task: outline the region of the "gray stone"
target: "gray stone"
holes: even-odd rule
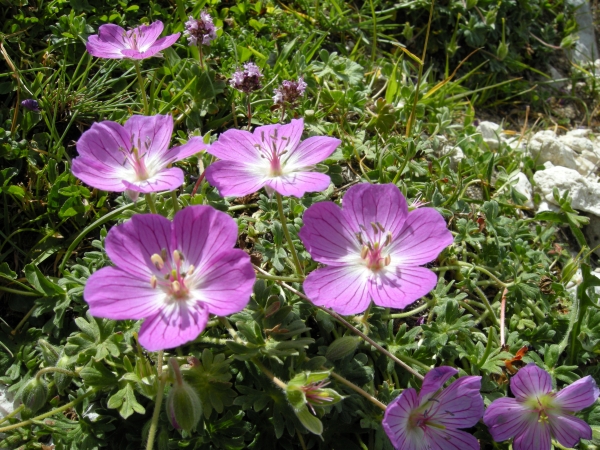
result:
[[[566,0],[566,4],[576,7],[575,17],[578,27],[578,33],[577,31],[578,40],[576,41],[574,49],[569,52],[571,58],[579,64],[589,64],[598,59],[600,55],[598,51],[594,29],[593,16],[589,2],[586,0]]]
[[[517,180],[513,187],[516,191],[528,198],[524,201],[524,206],[528,207],[533,208],[533,189],[531,184],[525,173],[519,172],[510,179],[512,180]]]
[[[501,135],[502,131],[501,126],[497,124],[492,122],[484,121],[478,125],[477,130],[482,136],[484,141],[488,146],[492,150],[497,150],[502,142],[502,138]]]
[[[578,165],[573,150],[566,146],[563,142],[559,141],[555,133],[550,130],[545,130],[537,133],[532,137],[528,143],[527,147],[533,159],[539,164],[543,164],[549,162],[556,166],[561,166],[570,169],[578,170]]]

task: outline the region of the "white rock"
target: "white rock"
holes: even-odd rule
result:
[[[565,167],[571,169],[578,170],[578,165],[573,150],[560,141],[554,132],[550,130],[544,130],[535,134],[528,143],[527,147],[533,159],[539,164],[543,164],[550,161],[553,165]]]
[[[463,150],[458,146],[448,145],[444,145],[441,150],[441,154],[449,156],[450,162],[450,167],[454,170],[456,170],[460,162],[465,156]]]
[[[526,150],[525,139],[521,139],[518,137],[510,137],[504,140],[504,142],[513,150],[520,152],[522,152]]]
[[[578,39],[575,43],[574,49],[569,51],[571,58],[580,64],[587,64],[595,60],[599,57],[599,53],[596,41],[594,29],[593,16],[589,0],[566,0],[566,3],[575,7],[575,19],[577,23],[577,35]]]
[[[534,181],[544,200],[551,204],[557,204],[553,196],[553,189],[557,188],[561,197],[564,192],[568,190],[571,201],[571,205],[574,209],[591,213],[600,216],[600,204],[598,200],[600,197],[600,184],[593,179],[585,177],[575,170],[558,166],[539,171],[534,174]]]
[[[482,136],[484,141],[492,151],[498,149],[502,140],[501,134],[502,130],[498,124],[492,122],[484,121],[478,125],[477,130]]]
[[[0,385],[0,418],[4,418],[15,410],[14,399],[14,395],[8,392],[8,386]],[[0,439],[4,437],[4,434],[0,434]],[[6,449],[2,448],[0,450],[10,450]]]
[[[528,198],[524,201],[524,205],[531,208],[534,206],[533,201],[533,189],[531,184],[529,180],[525,174],[521,172],[518,172],[509,179],[512,181],[517,180],[513,187],[516,191]]]
[[[600,217],[590,214],[588,216],[590,220],[589,224],[583,228],[583,232],[587,242],[589,246],[593,249],[600,245]],[[595,250],[595,254],[600,255],[600,248]]]
[[[582,128],[578,128],[580,129],[574,129],[566,133],[567,136],[570,136],[578,138],[588,138],[591,133],[592,133],[590,129]]]

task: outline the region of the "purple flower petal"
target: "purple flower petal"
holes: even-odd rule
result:
[[[425,375],[421,389],[418,396],[420,404],[421,403],[428,400],[433,394],[442,389],[445,383],[452,377],[458,373],[458,370],[449,366],[441,366],[431,370]]]
[[[372,240],[378,239],[370,223],[380,223],[384,229],[383,233],[390,232],[394,238],[398,235],[408,215],[408,207],[405,198],[394,184],[374,185],[363,183],[350,187],[346,193],[342,202],[344,214],[354,232],[359,232],[364,226],[364,233]]]
[[[129,135],[133,145],[137,148],[141,155],[145,156],[149,164],[159,164],[169,162],[165,157],[165,151],[168,147],[170,142],[173,129],[173,120],[171,115],[157,115],[153,116],[133,115],[125,123],[123,127]]]
[[[130,182],[126,180],[123,180],[123,184],[126,188],[128,190],[144,193],[149,193],[168,190],[167,191],[176,189],[182,185],[184,181],[184,175],[181,169],[173,167],[168,169],[163,169],[155,175],[145,180]]]
[[[150,283],[150,277],[154,274],[159,274],[151,261],[152,254],[161,254],[162,250],[166,249],[166,255],[170,258],[174,249],[171,233],[171,221],[157,214],[145,214],[143,215],[135,215],[128,221],[116,227],[111,228],[105,240],[105,248],[108,255],[116,266],[128,273]]]
[[[497,443],[511,438],[528,430],[529,423],[538,421],[538,414],[534,411],[532,411],[514,398],[500,398],[493,401],[491,405],[486,410],[483,416],[483,420],[493,438]]]
[[[185,144],[172,148],[164,155],[164,159],[168,161],[182,160],[194,155],[200,152],[209,148],[209,145],[204,143],[203,139],[200,137],[193,137]]]
[[[402,309],[429,293],[435,286],[437,282],[437,275],[428,269],[421,267],[397,267],[394,271],[385,269],[372,276],[369,285],[369,292],[375,304],[382,307],[388,307]]]
[[[517,435],[513,441],[513,450],[551,450],[551,442],[550,427],[545,422],[537,420],[536,416],[534,420],[530,421],[525,431]]]
[[[246,164],[227,161],[218,161],[209,166],[205,171],[206,177],[210,184],[217,188],[221,196],[234,196],[239,197],[251,194],[262,188],[266,183],[267,177],[258,171],[254,170]],[[215,144],[213,144],[208,151],[211,152]]]
[[[135,35],[137,46],[140,52],[147,51],[155,42],[159,38],[164,28],[164,24],[160,21],[156,21],[148,25],[142,25],[134,30],[130,30],[127,34],[130,39]]]
[[[409,213],[403,226],[390,251],[395,264],[403,265],[418,265],[425,264],[435,259],[443,249],[449,246],[453,241],[453,237],[450,231],[446,228],[446,223],[442,216],[433,208],[420,208]]]
[[[592,440],[592,431],[590,426],[584,421],[576,417],[569,415],[562,415],[548,414],[548,419],[552,436],[563,446],[568,448],[572,448],[578,443],[580,439]]]
[[[96,160],[108,168],[123,170],[126,159],[124,151],[131,150],[130,136],[124,127],[115,122],[105,121],[98,123],[94,123],[90,129],[85,132],[77,142],[76,146],[80,157],[86,157],[93,160]],[[78,174],[74,173],[75,177]]]
[[[304,225],[300,230],[298,234],[313,259],[316,261],[334,266],[347,264],[356,259],[356,255],[360,254],[361,248],[356,238],[347,223],[341,209],[332,202],[321,202],[313,205],[305,212],[303,217]]]
[[[257,150],[256,146],[261,144],[252,133],[242,130],[230,129],[219,135],[218,141],[211,145],[207,152],[223,161],[230,161],[237,162],[241,164],[256,165],[265,165],[264,160],[261,155]]]
[[[112,24],[106,24],[99,27],[98,35],[89,36],[86,46],[87,51],[93,56],[102,58],[115,59],[122,59],[123,57],[121,51],[128,47],[124,38],[126,34],[125,30],[119,26]]]
[[[263,144],[265,148],[272,149],[277,149],[277,153],[286,152],[293,155],[300,142],[304,127],[304,123],[303,119],[292,119],[290,123],[284,125],[280,124],[268,125],[256,128],[253,134],[256,142]],[[324,159],[322,159],[316,162],[320,162]]]
[[[208,321],[209,312],[205,305],[201,303],[193,303],[182,301],[173,301],[166,305],[156,314],[146,319],[142,325],[139,334],[139,341],[142,346],[150,351],[156,351],[170,348],[174,348],[196,339],[200,333],[204,330]]]
[[[330,308],[342,315],[349,315],[362,312],[366,309],[370,302],[370,298],[367,287],[367,280],[368,274],[366,268],[353,266],[343,266],[341,267],[326,267],[318,269],[310,273],[304,282],[303,287],[306,294],[313,303],[319,306]]]
[[[90,312],[93,316],[107,318],[114,320],[133,319],[140,319],[151,316],[157,313],[164,303],[165,299],[165,293],[152,288],[150,282],[150,276],[145,281],[136,274],[130,274],[120,269],[112,267],[105,267],[92,274],[86,284],[84,291],[84,297],[90,308]]]
[[[126,188],[122,179],[123,170],[108,166],[95,159],[91,159],[86,157],[78,157],[73,159],[71,169],[73,174],[85,183],[96,188],[111,192],[123,192]]]
[[[526,401],[534,397],[538,397],[550,393],[552,389],[551,376],[545,371],[536,366],[534,363],[530,363],[518,371],[518,373],[511,379],[510,384],[511,390],[518,401]]]
[[[445,389],[438,395],[433,403],[431,412],[432,420],[448,428],[468,428],[475,426],[484,413],[484,404],[483,399],[480,393],[481,387],[481,376],[466,376],[458,379]]]
[[[600,394],[598,387],[594,379],[590,376],[586,376],[558,392],[554,398],[556,405],[565,411],[573,412],[581,410],[590,406],[594,403]]]
[[[425,439],[429,447],[423,447],[432,450],[479,450],[480,446],[478,440],[472,435],[463,431],[452,429],[450,428],[442,429],[431,426],[426,428]]]
[[[238,229],[236,223],[225,213],[208,206],[197,206],[193,208],[185,208],[177,213],[173,220],[173,227],[176,240],[175,246],[182,252],[188,263],[193,265],[202,273],[206,265],[212,263],[212,259],[224,252],[230,251],[237,243]]]
[[[329,176],[318,172],[294,172],[274,178],[267,179],[266,185],[280,194],[286,196],[294,196],[300,198],[307,192],[317,192],[325,190],[329,185],[331,181]]]
[[[302,141],[295,149],[291,151],[287,164],[292,167],[298,169],[302,169],[319,163],[327,159],[341,143],[340,139],[322,136],[314,136]]]
[[[421,450],[424,442],[424,435],[423,430],[419,427],[409,427],[409,422],[411,414],[419,405],[415,389],[409,388],[404,390],[401,394],[388,404],[382,421],[382,425],[394,448],[400,450]]]
[[[197,290],[191,293],[198,296],[199,300],[206,305],[210,313],[220,316],[224,316],[241,311],[248,304],[256,278],[255,274],[250,262],[250,256],[240,249],[232,249],[219,253],[219,257],[213,257],[208,264],[203,265],[199,275]]]
[[[122,51],[123,55],[129,58],[139,60],[144,59],[155,56],[161,51],[173,45],[180,37],[180,33],[176,33],[162,38],[156,41],[151,47],[146,50],[142,52],[132,49],[126,49]]]

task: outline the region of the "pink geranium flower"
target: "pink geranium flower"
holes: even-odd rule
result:
[[[201,138],[195,137],[184,145],[168,149],[173,129],[173,118],[169,115],[142,116],[136,115],[128,119],[123,126],[115,122],[109,121],[94,123],[90,129],[83,133],[77,144],[78,156],[72,161],[72,171],[74,175],[92,187],[113,192],[121,192],[126,191],[129,197],[135,200],[139,194],[175,189],[183,184],[184,176],[182,169],[166,167],[171,163],[184,159],[207,148]]]
[[[126,58],[139,60],[155,56],[162,50],[169,47],[175,43],[181,34],[178,33],[158,39],[164,28],[162,21],[156,21],[149,25],[143,25],[133,29],[126,31],[118,25],[110,24],[106,24],[99,27],[98,34],[90,36],[86,45],[87,50],[92,56],[109,59],[121,59]]]
[[[331,137],[317,136],[301,141],[301,137],[304,127],[303,119],[298,119],[286,125],[277,124],[258,127],[253,133],[247,131],[231,129],[220,135],[218,140],[206,151],[222,160],[209,166],[206,170],[206,179],[216,187],[222,196],[244,196],[255,192],[265,186],[283,195],[301,197],[307,192],[321,191],[327,188],[330,182],[330,177],[324,174],[311,171],[313,166],[329,157],[341,142]]]
[[[442,389],[445,382],[459,372],[454,368],[443,366],[426,373],[419,395],[413,388],[406,389],[387,406],[382,423],[384,430],[397,450],[479,450],[480,446],[475,437],[458,429],[474,427],[484,412],[484,403],[480,393],[481,383],[481,376],[468,376],[459,378],[446,388]]]
[[[304,291],[314,304],[330,308],[341,314],[347,315],[364,312],[372,299],[376,305],[384,307],[403,308],[430,292],[436,286],[437,276],[432,271],[419,266],[435,259],[442,250],[453,242],[452,234],[447,230],[444,218],[434,208],[420,208],[409,213],[406,201],[398,188],[394,184],[376,185],[365,183],[350,187],[344,197],[341,208],[332,202],[320,202],[309,207],[303,217],[304,225],[298,234],[314,260],[327,265],[310,273],[304,283]]]
[[[250,258],[244,251],[233,248],[237,240],[237,225],[231,217],[209,206],[190,206],[178,212],[172,222],[162,216],[154,214],[135,215],[128,221],[111,229],[105,240],[106,252],[116,267],[105,267],[90,275],[83,294],[93,316],[116,320],[131,319],[145,319],[139,333],[139,343],[150,351],[173,348],[195,339],[204,329],[210,314],[225,316],[242,310],[249,301],[255,277]]]
[[[590,406],[596,401],[600,393],[595,381],[591,376],[584,377],[557,393],[552,392],[552,383],[550,374],[531,363],[521,369],[510,381],[511,390],[516,398],[501,398],[494,401],[486,410],[483,419],[495,441],[500,442],[514,437],[513,450],[551,450],[551,438],[556,439],[562,446],[570,448],[576,445],[580,439],[592,439],[592,430],[587,423],[572,414]]]

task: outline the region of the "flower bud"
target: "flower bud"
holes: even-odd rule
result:
[[[333,361],[341,359],[351,354],[355,351],[357,347],[359,342],[357,337],[352,336],[344,336],[334,341],[328,348],[325,355],[328,360]]]
[[[43,407],[46,402],[48,395],[48,388],[45,382],[41,379],[34,377],[23,388],[21,394],[21,400],[25,407],[29,409],[33,414]]]
[[[184,382],[180,385],[176,383],[171,389],[167,398],[166,405],[167,415],[173,427],[177,429],[182,429],[189,432],[197,425],[200,420],[202,413],[202,403],[196,391],[188,384]]]
[[[57,390],[62,395],[67,386],[71,383],[71,378],[69,375],[56,371],[58,372],[54,372],[54,380]],[[71,370],[72,368],[69,357],[63,354],[57,362],[56,367],[62,369]]]

